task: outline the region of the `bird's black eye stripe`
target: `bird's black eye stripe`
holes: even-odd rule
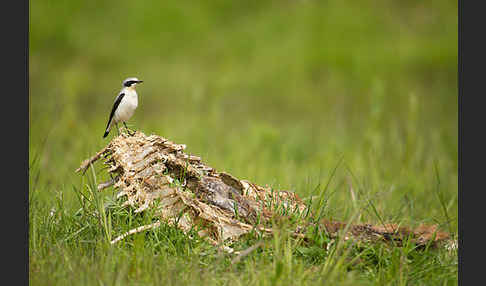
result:
[[[124,83],[125,88],[126,87],[129,87],[133,84],[138,82],[135,80],[131,80]]]

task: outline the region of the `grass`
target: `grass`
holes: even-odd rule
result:
[[[120,207],[111,188],[101,193],[93,192],[94,180],[103,181],[107,176],[98,166],[83,177],[73,173],[79,164],[107,144],[102,135],[111,106],[124,78],[134,75],[146,81],[138,89],[141,103],[129,125],[147,134],[155,133],[188,146],[188,152],[199,155],[211,166],[256,183],[293,191],[313,205],[315,215],[345,221],[380,223],[384,221],[416,226],[422,223],[439,224],[442,229],[457,235],[457,3],[452,1],[247,1],[239,3],[227,1],[196,2],[76,1],[41,0],[30,2],[29,94],[29,277],[31,285],[167,285],[215,284],[302,285],[320,283],[346,285],[457,285],[457,254],[441,250],[417,251],[412,244],[397,249],[380,245],[355,245],[344,242],[322,249],[330,240],[318,231],[313,243],[307,244],[288,236],[283,225],[279,225],[280,233],[233,266],[233,257],[223,254],[196,236],[191,238],[167,226],[134,235],[115,245],[109,245],[108,240],[140,224],[151,223],[151,213],[137,214]],[[239,251],[258,243],[258,238],[248,237],[233,246]]]
[[[457,255],[444,250],[429,249],[418,250],[413,243],[407,243],[400,248],[382,244],[353,243],[341,240],[333,241],[324,232],[310,230],[311,244],[290,237],[287,222],[275,224],[276,234],[269,240],[250,235],[233,245],[236,250],[243,250],[262,241],[262,246],[237,263],[232,263],[233,256],[222,252],[198,237],[195,231],[187,235],[168,225],[131,236],[114,245],[109,244],[114,232],[120,234],[137,226],[149,224],[156,219],[150,211],[140,214],[134,214],[133,209],[122,208],[121,202],[109,196],[104,198],[95,189],[94,172],[84,190],[73,188],[81,206],[78,211],[71,213],[65,209],[62,192],[55,199],[55,203],[46,216],[35,215],[46,206],[40,206],[36,200],[30,202],[30,207],[35,211],[30,216],[31,225],[29,251],[34,258],[30,261],[31,276],[31,284],[63,285],[67,283],[77,285],[123,285],[158,285],[162,284],[177,285],[235,284],[247,285],[304,285],[330,282],[345,285],[406,285],[415,284],[448,285],[457,283]]]

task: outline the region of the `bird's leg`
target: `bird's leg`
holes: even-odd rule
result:
[[[131,136],[135,135],[135,132],[131,133],[130,134],[130,130],[127,126],[125,122],[123,122],[124,125],[129,135]]]
[[[118,123],[114,123],[116,124],[116,128],[118,133],[118,137],[120,135],[119,126],[118,128]]]

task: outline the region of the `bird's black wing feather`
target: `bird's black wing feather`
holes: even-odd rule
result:
[[[109,131],[108,129],[109,127],[115,112],[119,105],[121,101],[125,94],[124,93],[120,93],[115,100],[112,110],[110,114],[110,115],[105,132],[103,137],[105,137],[108,135]]]

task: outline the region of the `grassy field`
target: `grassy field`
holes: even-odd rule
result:
[[[416,226],[421,223],[438,224],[442,230],[457,234],[458,151],[457,60],[457,1],[135,1],[77,1],[42,0],[30,2],[29,99],[29,229],[29,278],[31,285],[303,285],[321,283],[334,285],[457,285],[457,254],[441,250],[417,251],[412,244],[399,249],[379,245],[339,245],[327,251],[316,245],[303,245],[282,232],[237,264],[197,237],[192,239],[167,226],[133,236],[112,247],[106,240],[138,224],[151,221],[151,214],[136,215],[128,209],[114,208],[105,214],[112,221],[111,233],[106,232],[95,213],[116,191],[111,189],[99,194],[88,192],[92,175],[81,176],[73,172],[81,162],[105,146],[111,138],[102,138],[110,110],[124,78],[135,75],[146,82],[138,88],[139,107],[128,125],[147,134],[154,133],[188,146],[187,151],[201,156],[209,165],[255,183],[296,192],[304,199],[324,192],[327,202],[323,211],[327,218],[377,223],[382,220]],[[256,240],[249,238],[234,245],[238,251],[254,244]],[[78,197],[81,193],[92,197],[92,204],[82,208]],[[107,175],[97,168],[95,176],[100,181]],[[350,187],[357,191],[357,201],[351,200]]]

